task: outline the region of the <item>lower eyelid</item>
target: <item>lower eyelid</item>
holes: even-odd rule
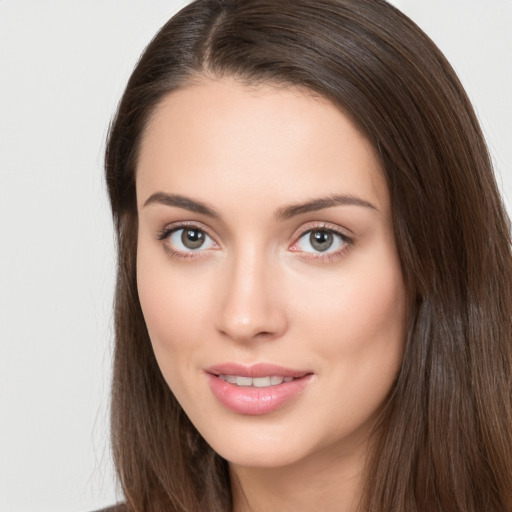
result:
[[[336,250],[332,252],[317,252],[295,251],[300,254],[299,257],[305,260],[309,260],[313,262],[323,263],[327,263],[332,262],[345,257],[352,249],[352,244],[347,242],[343,246]]]

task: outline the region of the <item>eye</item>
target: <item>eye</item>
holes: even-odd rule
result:
[[[334,253],[344,248],[351,241],[345,236],[332,230],[322,229],[313,229],[303,234],[294,245],[295,250],[297,250],[308,253]]]
[[[215,243],[209,235],[199,228],[193,227],[181,227],[183,228],[174,229],[166,234],[161,238],[167,238],[170,248],[178,252],[190,252],[209,249],[216,247]]]

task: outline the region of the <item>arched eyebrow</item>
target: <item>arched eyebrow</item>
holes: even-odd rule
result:
[[[352,195],[334,195],[330,196],[313,199],[309,201],[288,206],[278,209],[275,216],[280,220],[286,220],[295,216],[331,207],[348,205],[369,208],[378,211],[378,209],[372,203]]]
[[[174,194],[169,194],[162,192],[156,192],[149,197],[144,203],[143,207],[153,204],[161,204],[167,206],[182,208],[193,212],[198,213],[214,218],[219,218],[220,216],[213,208],[202,202],[182,195]]]
[[[378,210],[372,203],[352,195],[335,195],[313,199],[306,202],[289,205],[278,209],[275,214],[276,219],[282,221],[289,219],[295,216],[331,207],[347,205],[369,208],[378,211]],[[153,204],[161,204],[167,206],[182,208],[187,210],[214,218],[221,218],[220,214],[213,208],[205,203],[182,195],[174,194],[168,194],[164,192],[156,192],[149,197],[145,202],[143,207]]]

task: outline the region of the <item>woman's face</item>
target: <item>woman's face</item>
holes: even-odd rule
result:
[[[165,380],[199,432],[219,454],[236,465],[278,467],[328,453],[338,457],[365,449],[369,430],[396,377],[402,358],[405,326],[405,293],[393,233],[387,188],[374,149],[349,120],[329,102],[298,89],[266,86],[249,87],[228,79],[204,81],[167,96],[148,124],[142,143],[136,181],[139,218],[137,276],[140,301],[155,354]]]

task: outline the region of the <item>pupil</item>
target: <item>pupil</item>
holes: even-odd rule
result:
[[[310,237],[310,242],[313,248],[318,251],[323,252],[330,248],[333,242],[333,234],[326,231],[316,230],[318,231],[312,231]]]
[[[184,229],[181,237],[183,245],[190,249],[196,249],[202,246],[204,242],[204,234],[202,231],[195,229]]]

